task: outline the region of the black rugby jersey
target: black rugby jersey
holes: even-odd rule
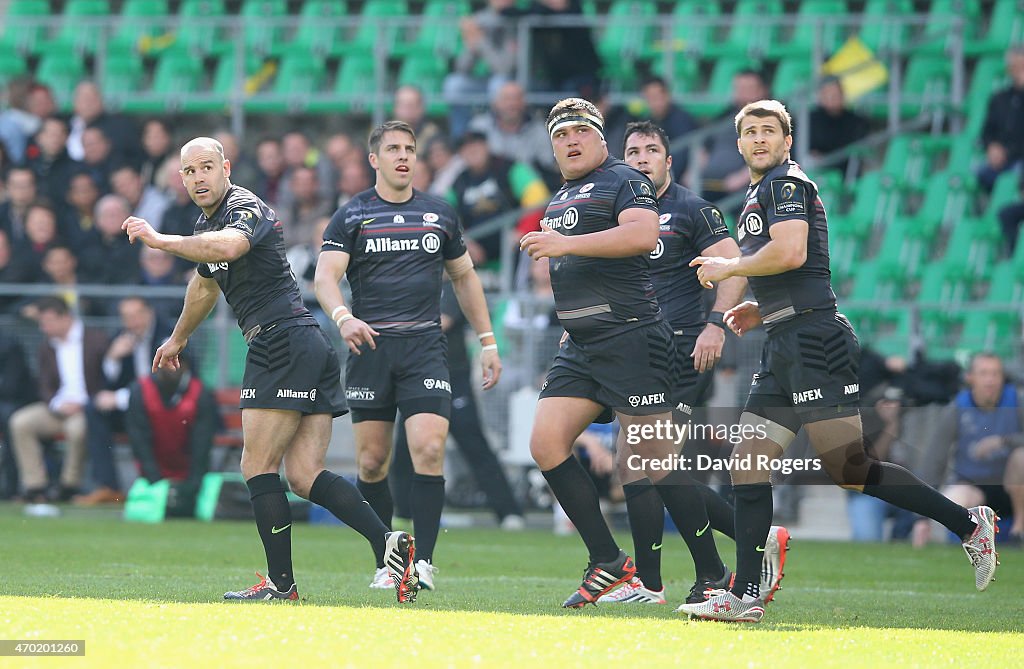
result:
[[[442,274],[445,261],[459,258],[467,252],[461,225],[453,208],[440,198],[415,190],[411,199],[400,204],[383,200],[373,188],[358,194],[335,213],[325,232],[322,251],[343,251],[351,254],[347,274],[353,296],[352,313],[382,334],[409,334],[439,327]]]
[[[195,225],[194,234],[227,229],[240,231],[250,241],[250,250],[232,263],[197,263],[197,270],[200,276],[216,280],[234,314],[243,333],[258,325],[265,329],[269,325],[290,319],[297,323],[317,324],[305,306],[290,266],[286,259],[281,223],[273,210],[258,197],[243,187],[231,185],[220,205],[210,218],[201,213]]]
[[[647,254],[620,258],[604,258],[569,255],[550,259],[551,281],[560,325],[578,342],[596,341],[660,319],[661,314],[650,277],[650,260]],[[581,235],[616,228],[619,214],[626,209],[641,208],[658,212],[654,187],[648,177],[619,160],[609,157],[603,164],[582,178],[566,182],[549,203],[542,222],[563,235]]]
[[[777,275],[748,277],[750,287],[759,305],[759,309],[766,326],[805,311],[835,309],[836,299],[830,284],[827,223],[825,209],[818,195],[817,187],[794,161],[789,160],[769,171],[757,184],[752,184],[748,189],[743,211],[738,222],[737,235],[743,255],[753,255],[770,241],[769,228],[776,222],[795,219],[808,222],[807,256],[803,266]]]
[[[722,240],[730,237],[725,220],[718,208],[682,186],[672,183],[659,199],[660,219],[660,234],[657,247],[651,254],[651,274],[660,307],[674,330],[702,327],[707,322],[703,299],[704,289],[698,281],[695,269],[688,264],[707,248]]]

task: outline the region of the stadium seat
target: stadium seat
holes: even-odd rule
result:
[[[879,304],[902,299],[901,287],[883,276],[877,263],[873,261],[864,261],[858,266],[848,298],[851,303],[843,304],[843,311],[849,318],[856,329],[874,329],[885,323],[894,322],[898,317],[899,309],[880,309]]]
[[[85,69],[80,54],[70,46],[65,45],[47,49],[43,54],[35,71],[35,78],[50,88],[53,93],[58,109],[65,112],[70,109],[73,90],[80,80],[85,77]]]
[[[815,41],[820,40],[823,57],[827,58],[838,49],[844,40],[846,28],[844,24],[826,21],[830,18],[845,18],[848,12],[845,0],[806,0],[799,3],[796,16],[799,20],[790,39],[783,43],[780,55],[791,56],[801,55],[809,57],[813,52]]]
[[[202,64],[191,52],[175,48],[164,52],[160,57],[155,68],[150,97],[127,102],[125,108],[135,112],[147,112],[154,113],[163,111],[184,109],[188,103],[187,96],[200,91],[203,72]]]
[[[874,53],[883,55],[887,52],[900,49],[908,40],[910,32],[905,24],[892,22],[890,18],[901,18],[913,15],[914,9],[912,0],[867,0],[862,15],[864,21],[861,26],[860,38]]]
[[[168,23],[169,11],[167,0],[126,0],[121,11],[120,19],[112,36],[110,49],[123,52],[129,48],[151,51],[156,50],[149,47],[147,41],[172,31],[172,26]]]
[[[223,53],[233,49],[232,44],[225,39],[225,29],[221,26],[211,25],[208,19],[221,19],[226,17],[227,13],[224,0],[183,0],[179,10],[179,22],[175,47],[181,47],[199,54]]]
[[[652,74],[663,77],[668,83],[674,95],[693,91],[699,87],[701,73],[700,61],[695,57],[691,57],[682,53],[673,53],[671,60],[671,71],[666,73],[666,56],[662,53],[657,53],[651,65]]]
[[[699,24],[700,19],[716,19],[722,16],[721,8],[717,0],[709,0],[705,2],[678,2],[672,12],[672,29],[673,41],[671,45],[660,45],[662,51],[669,47],[677,54],[681,52],[698,56],[704,53],[708,45],[716,43],[717,35],[720,31],[720,27],[713,24]]]
[[[966,98],[966,126],[963,131],[964,138],[970,138],[976,142],[984,122],[990,96],[995,92],[1008,85],[1008,81],[1003,56],[992,56],[979,60],[975,66],[972,75]]]
[[[319,93],[323,90],[327,75],[323,57],[312,52],[296,49],[290,50],[282,56],[278,64],[278,69],[269,95],[257,95],[247,99],[245,105],[246,111],[274,113],[299,113],[305,111],[310,103],[310,96]]]
[[[894,218],[885,226],[880,247],[874,260],[878,267],[879,276],[905,288],[907,283],[915,280],[920,276],[932,241],[906,225],[905,219]]]
[[[851,236],[829,236],[829,255],[833,286],[837,288],[856,275],[862,255],[862,244],[860,240]]]
[[[103,66],[100,72],[100,85],[103,92],[105,101],[113,108],[119,108],[142,88],[141,83],[144,76],[144,69],[142,60],[134,48],[123,43],[113,43],[108,48]]]
[[[469,0],[431,0],[424,6],[419,27],[415,32],[415,37],[406,47],[404,41],[397,46],[397,52],[404,54],[418,54],[422,58],[429,58],[446,60],[457,53],[461,46],[461,32],[459,26],[459,17],[470,15],[472,10]],[[438,65],[443,65],[447,71],[446,63],[442,62]]]
[[[952,71],[952,62],[946,57],[916,56],[911,58],[907,67],[902,88],[903,97],[901,111],[904,116],[912,116],[937,109],[945,110],[950,108],[949,94],[951,89]]]
[[[44,22],[50,15],[50,4],[48,0],[20,0],[17,2],[7,3],[6,15],[4,16],[2,32],[0,32],[0,52],[15,50],[22,53],[31,53],[40,51],[45,40],[46,26]]]
[[[245,0],[241,7],[240,14],[242,21],[245,48],[251,52],[263,55],[270,54],[278,55],[283,54],[286,50],[284,25],[274,22],[288,16],[287,0]]]
[[[938,234],[941,228],[951,228],[964,216],[968,214],[969,205],[973,197],[972,190],[964,186],[964,178],[958,173],[942,172],[934,174],[927,179],[926,186],[916,211],[911,217],[913,228],[923,235],[932,236]]]
[[[1001,242],[1001,231],[997,223],[983,218],[963,218],[954,226],[947,244],[947,250],[941,261],[945,273],[950,277],[957,278],[970,283],[988,280],[992,270],[998,247]]]
[[[964,315],[962,305],[970,299],[970,285],[963,277],[949,274],[943,263],[932,263],[927,266],[922,274],[917,300],[923,325],[928,325],[927,337],[962,322]]]
[[[343,59],[336,75],[333,91],[339,99],[331,103],[315,102],[311,104],[310,111],[331,112],[345,112],[353,110],[372,110],[374,102],[372,97],[376,90],[376,78],[374,57],[369,53],[351,55]]]
[[[789,57],[781,61],[777,67],[773,78],[771,90],[773,95],[784,100],[792,99],[794,94],[799,94],[800,98],[808,99],[814,96],[816,72],[808,55]]]
[[[1009,45],[1024,43],[1024,0],[995,0],[989,18],[989,27],[986,33],[968,41],[965,50],[968,55],[1003,54]]]
[[[915,54],[926,54],[934,56],[951,55],[954,35],[953,22],[955,18],[963,19],[963,35],[965,45],[975,40],[982,23],[982,10],[980,0],[932,0],[928,14],[928,22],[923,31],[922,42],[912,47]]]
[[[732,79],[736,74],[746,69],[756,68],[756,64],[744,57],[728,58],[724,57],[716,60],[712,70],[707,90],[703,92],[703,100],[695,102],[684,99],[683,104],[694,115],[705,118],[719,115],[731,106]]]
[[[236,92],[236,84],[241,80],[244,98],[253,94],[263,87],[264,82],[271,79],[276,68],[271,60],[265,65],[263,57],[250,53],[244,55],[244,70],[240,74],[236,67],[236,54],[233,50],[220,57],[215,67],[212,84],[203,99],[193,99],[186,102],[185,110],[194,113],[225,111],[231,103]]]
[[[655,19],[658,11],[654,4],[640,0],[614,0],[607,12],[608,22],[596,45],[603,62],[603,70],[606,76],[623,88],[629,88],[635,85],[636,68],[635,63],[639,60],[651,58],[654,54],[653,46]]]
[[[309,50],[318,54],[331,54],[341,39],[339,27],[331,22],[348,15],[348,4],[343,0],[313,0],[303,3],[298,27],[292,40],[292,44]]]
[[[434,59],[415,56],[410,56],[403,60],[399,70],[397,82],[398,86],[409,85],[416,86],[423,92],[428,115],[441,115],[447,113],[448,108],[442,97],[442,82],[448,71],[444,63]]]
[[[76,50],[91,54],[95,51],[100,41],[105,39],[105,29],[91,21],[108,17],[112,13],[108,0],[67,0],[61,19],[61,24],[53,40],[49,42],[46,48],[72,47]]]
[[[924,188],[927,181],[935,174],[935,166],[941,162],[939,158],[948,151],[951,141],[947,137],[916,134],[904,134],[894,138],[888,145],[881,172],[891,178],[898,188],[916,190]]]
[[[371,54],[377,50],[383,50],[386,56],[394,52],[401,31],[399,26],[388,20],[397,17],[404,17],[410,14],[405,0],[366,0],[360,15],[362,19],[354,35],[348,40],[340,40],[333,51],[334,55],[342,54],[347,55]]]
[[[998,264],[993,270],[989,285],[989,289],[983,303],[987,309],[969,311],[965,314],[963,328],[961,335],[961,345],[972,350],[996,350],[1001,353],[1014,354],[1013,345],[1021,339],[1020,306],[1024,301],[1024,278],[1021,271],[1012,260]]]
[[[784,16],[784,8],[781,0],[738,0],[732,14],[732,24],[725,39],[720,42],[708,45],[706,54],[716,56],[740,55],[744,54],[754,57],[760,57],[770,53],[775,45],[779,43],[780,24],[765,22],[764,18],[773,19]]]
[[[17,51],[0,48],[0,89],[3,89],[11,79],[28,73],[28,67],[26,61]]]
[[[878,172],[873,172],[860,177],[854,189],[854,202],[849,212],[842,215],[830,215],[830,226],[849,231],[851,235],[864,240],[875,225],[880,225],[889,220],[895,215],[899,198],[891,179]]]

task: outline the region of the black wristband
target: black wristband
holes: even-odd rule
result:
[[[707,324],[714,325],[723,329],[724,330],[728,330],[727,326],[724,321],[724,313],[719,311],[713,311],[709,313],[707,320]]]

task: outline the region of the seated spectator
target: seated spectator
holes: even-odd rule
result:
[[[977,175],[980,184],[985,191],[991,191],[999,175],[1004,171],[1018,167],[1024,157],[1024,96],[1024,46],[1016,46],[1007,53],[1006,60],[1007,71],[1011,80],[1010,86],[995,93],[990,98],[982,132],[981,140],[985,150],[986,158]]]
[[[440,135],[440,127],[426,116],[426,107],[421,89],[412,85],[403,85],[396,90],[394,96],[394,110],[392,115],[394,119],[408,123],[414,130],[418,146],[425,146]]]
[[[972,357],[966,377],[967,388],[961,391],[948,406],[936,434],[949,441],[937,445],[936,457],[928,458],[928,470],[919,472],[927,482],[939,481],[945,474],[946,485],[941,492],[955,502],[971,506],[988,505],[1002,518],[1014,518],[1007,539],[1019,545],[1024,534],[1024,394],[1015,384],[1007,382],[1001,358],[991,353],[978,353]],[[919,520],[914,529],[914,546],[920,546],[927,542],[930,534],[931,521]]]
[[[80,296],[78,288],[78,260],[68,246],[58,244],[47,250],[42,261],[43,277],[40,282],[53,284],[56,293],[77,316],[107,316],[105,300],[101,298]],[[34,320],[38,318],[35,302],[30,302],[21,309],[22,316]]]
[[[15,77],[8,82],[6,99],[7,107],[0,115],[0,140],[13,163],[23,163],[29,141],[38,131],[42,122],[42,117],[37,116],[29,110],[29,95],[34,83],[31,77]]]
[[[501,85],[512,79],[516,60],[516,28],[514,23],[501,15],[503,11],[514,7],[516,0],[488,0],[487,6],[460,20],[460,27],[463,47],[456,57],[452,72],[446,76],[443,85],[443,94],[449,105],[449,125],[451,137],[459,139],[468,127],[472,106],[461,100],[466,96],[486,94],[487,99],[493,99]]]
[[[545,204],[551,195],[543,181],[533,168],[523,163],[516,163],[491,155],[486,136],[476,131],[469,131],[462,139],[459,154],[467,167],[456,179],[452,188],[457,210],[466,230],[470,231],[498,215],[521,208],[526,208]],[[482,238],[472,239],[467,237],[466,244],[476,265],[501,259],[501,247],[507,241],[505,230],[497,230]]]
[[[176,257],[164,251],[143,245],[140,251],[140,285],[158,287],[183,286],[186,282],[177,265]],[[148,299],[148,303],[155,311],[159,318],[175,321],[183,308],[183,299],[170,297],[155,297]]]
[[[314,276],[318,255],[323,244],[323,234],[330,221],[330,215],[325,215],[315,222],[305,243],[297,245],[288,250],[286,257],[298,282],[300,290],[312,292],[313,288],[312,283]],[[307,306],[318,320],[323,317],[325,326],[330,325],[331,321],[324,315],[318,304],[315,302]]]
[[[331,162],[323,157],[318,150],[310,142],[309,138],[303,132],[293,131],[284,135],[281,141],[281,151],[284,163],[283,185],[284,189],[278,192],[277,211],[288,210],[293,206],[294,195],[288,187],[290,183],[293,172],[300,168],[311,168],[316,172],[323,197],[328,199],[332,194],[332,189],[330,182],[332,167]]]
[[[170,197],[155,186],[146,184],[136,168],[130,165],[121,165],[111,173],[111,183],[114,193],[119,195],[127,201],[132,215],[146,220],[158,231],[162,230],[163,216],[170,203]]]
[[[486,135],[491,154],[510,160],[525,163],[541,170],[547,180],[548,176],[555,180],[557,171],[548,135],[544,122],[528,113],[524,89],[517,82],[506,82],[498,91],[492,102],[490,113],[480,115],[470,120],[469,129]],[[556,181],[561,182],[559,175]]]
[[[38,356],[38,401],[19,409],[10,418],[11,439],[26,500],[30,502],[67,501],[78,492],[81,483],[86,450],[86,425],[85,408],[93,396],[102,389],[102,360],[109,341],[102,331],[85,327],[60,298],[42,298],[37,304],[39,328],[45,339],[40,346]],[[54,438],[63,434],[67,448],[64,455],[58,490],[52,494],[44,457],[42,440]]]
[[[111,113],[106,110],[100,89],[94,82],[86,80],[80,82],[75,88],[72,102],[73,114],[70,120],[70,131],[67,146],[69,155],[75,160],[88,162],[87,129],[93,128],[99,130],[109,143],[109,152],[114,163],[118,164],[125,163],[137,164],[141,162],[138,126],[131,118],[120,114]]]
[[[257,142],[257,155],[258,175],[253,192],[260,197],[271,207],[277,207],[280,199],[286,187],[284,177],[285,165],[279,140],[267,138]]]
[[[746,104],[771,97],[762,75],[755,70],[745,70],[734,75],[732,83],[732,108],[714,122],[722,127],[709,136],[704,148],[701,176],[703,182],[699,187],[702,197],[711,201],[717,201],[733,193],[744,190],[750,183],[750,175],[745,163],[737,148],[737,133],[733,120],[735,116]]]
[[[242,184],[252,184],[256,182],[258,174],[253,160],[241,150],[236,135],[226,130],[220,130],[210,136],[221,143],[225,158],[231,162],[231,179],[233,183]],[[180,159],[176,152],[172,152],[171,158],[180,163]]]
[[[356,146],[351,137],[344,133],[338,133],[328,137],[324,144],[324,151],[330,171],[330,178],[328,182],[336,191],[341,172],[349,162],[364,160],[364,155]],[[332,193],[330,197],[331,202],[335,201],[336,193]]]
[[[861,115],[847,108],[840,80],[836,77],[826,77],[820,82],[817,93],[818,103],[810,112],[809,150],[812,158],[820,158],[861,140],[868,134],[868,120]],[[849,160],[845,160],[835,167],[845,172]]]
[[[121,230],[121,225],[131,213],[128,202],[122,196],[110,194],[103,197],[97,202],[94,228],[87,234],[79,252],[80,264],[84,276],[88,277],[90,283],[107,284],[118,284],[137,283],[139,274],[139,245],[130,244],[127,235]]]
[[[202,479],[209,470],[209,462],[215,433],[219,426],[219,417],[216,399],[197,376],[192,375],[188,356],[181,356],[181,366],[175,370],[161,368],[152,374],[147,374],[131,385],[125,424],[131,447],[141,475],[151,484],[164,479],[173,482],[172,494],[176,499],[168,501],[168,515],[191,516]]]
[[[664,130],[675,141],[685,136],[699,127],[692,116],[674,102],[666,81],[660,77],[650,77],[641,84],[641,92],[649,111],[649,119]],[[672,180],[677,181],[684,174],[689,164],[689,153],[686,148],[672,152]],[[624,141],[621,137],[614,145],[611,141],[611,136],[606,133],[608,144],[615,152],[621,152]],[[605,129],[609,128],[606,122]]]
[[[45,254],[51,247],[60,243],[56,212],[47,202],[38,201],[29,207],[26,217],[25,227],[27,240],[21,248],[26,253],[32,265],[34,273],[39,277],[42,273],[42,261]]]
[[[110,192],[110,176],[117,163],[112,152],[111,142],[102,129],[94,127],[85,128],[82,141],[83,149],[83,157],[81,161],[85,172],[90,175],[99,188],[101,192],[105,194]]]
[[[119,301],[118,308],[122,328],[112,341],[103,358],[102,366],[104,389],[97,392],[86,408],[87,428],[86,442],[95,489],[87,494],[76,497],[73,501],[82,506],[123,502],[124,498],[113,456],[114,433],[124,430],[126,413],[129,403],[129,386],[138,379],[148,377],[156,349],[165,341],[173,328],[168,322],[158,318],[154,311],[142,297],[128,297]]]
[[[37,400],[35,381],[28,363],[28,359],[18,339],[0,331],[0,500],[7,500],[17,495],[19,488],[17,467],[11,446],[9,419],[19,409]]]
[[[465,168],[465,163],[458,154],[454,153],[449,138],[440,136],[424,147],[421,152],[432,173],[433,178],[428,193],[444,197],[450,193],[455,180]],[[424,163],[418,163],[419,167]]]
[[[71,177],[69,188],[65,198],[68,204],[64,214],[64,224],[61,229],[66,233],[69,242],[78,244],[94,226],[95,206],[100,196],[98,185],[88,173],[81,172]]]
[[[29,167],[12,167],[6,175],[5,186],[7,197],[6,201],[0,202],[0,230],[6,232],[11,242],[16,244],[26,241],[25,226],[25,218],[31,204],[37,200],[37,190],[35,174]]]
[[[142,132],[142,141],[143,159],[138,171],[145,186],[158,186],[159,169],[168,158],[178,158],[174,149],[171,129],[165,120],[157,118],[152,118],[145,121]]]
[[[1002,207],[997,214],[999,218],[1004,237],[1004,241],[1008,254],[1013,255],[1017,242],[1021,223],[1024,222],[1024,168],[1021,168],[1019,187],[1020,200]]]
[[[284,211],[278,210],[277,214],[282,223],[285,247],[289,248],[307,243],[313,233],[316,222],[324,216],[330,216],[334,210],[329,201],[321,195],[317,173],[313,168],[300,167],[291,171],[289,182],[290,191],[292,195],[290,208]]]
[[[338,190],[336,204],[337,208],[341,207],[357,194],[370,188],[372,183],[368,169],[368,163],[364,155],[357,161],[352,161],[345,165],[339,177],[337,186]]]
[[[80,170],[81,165],[68,156],[66,150],[67,127],[63,121],[55,117],[51,117],[44,120],[40,129],[29,146],[27,151],[26,164],[35,174],[37,181],[41,186],[41,195],[50,200],[61,211],[68,206],[66,199],[72,176]]]
[[[620,158],[623,151],[626,125],[631,122],[637,120],[624,106],[616,105],[612,103],[611,93],[609,85],[603,85],[599,90],[597,99],[593,101],[604,119],[604,132],[606,143],[611,155]]]
[[[37,280],[38,276],[36,269],[27,254],[17,252],[10,242],[7,232],[0,230],[0,283],[14,284],[31,283]],[[0,294],[0,314],[7,314],[14,313],[20,305],[21,299],[16,295]]]

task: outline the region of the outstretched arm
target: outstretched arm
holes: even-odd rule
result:
[[[149,247],[163,250],[193,262],[217,263],[235,261],[250,250],[250,241],[242,232],[230,229],[206,232],[188,236],[173,235],[156,232],[146,220],[132,216],[125,220],[121,227],[128,235],[131,242],[141,241]]]

